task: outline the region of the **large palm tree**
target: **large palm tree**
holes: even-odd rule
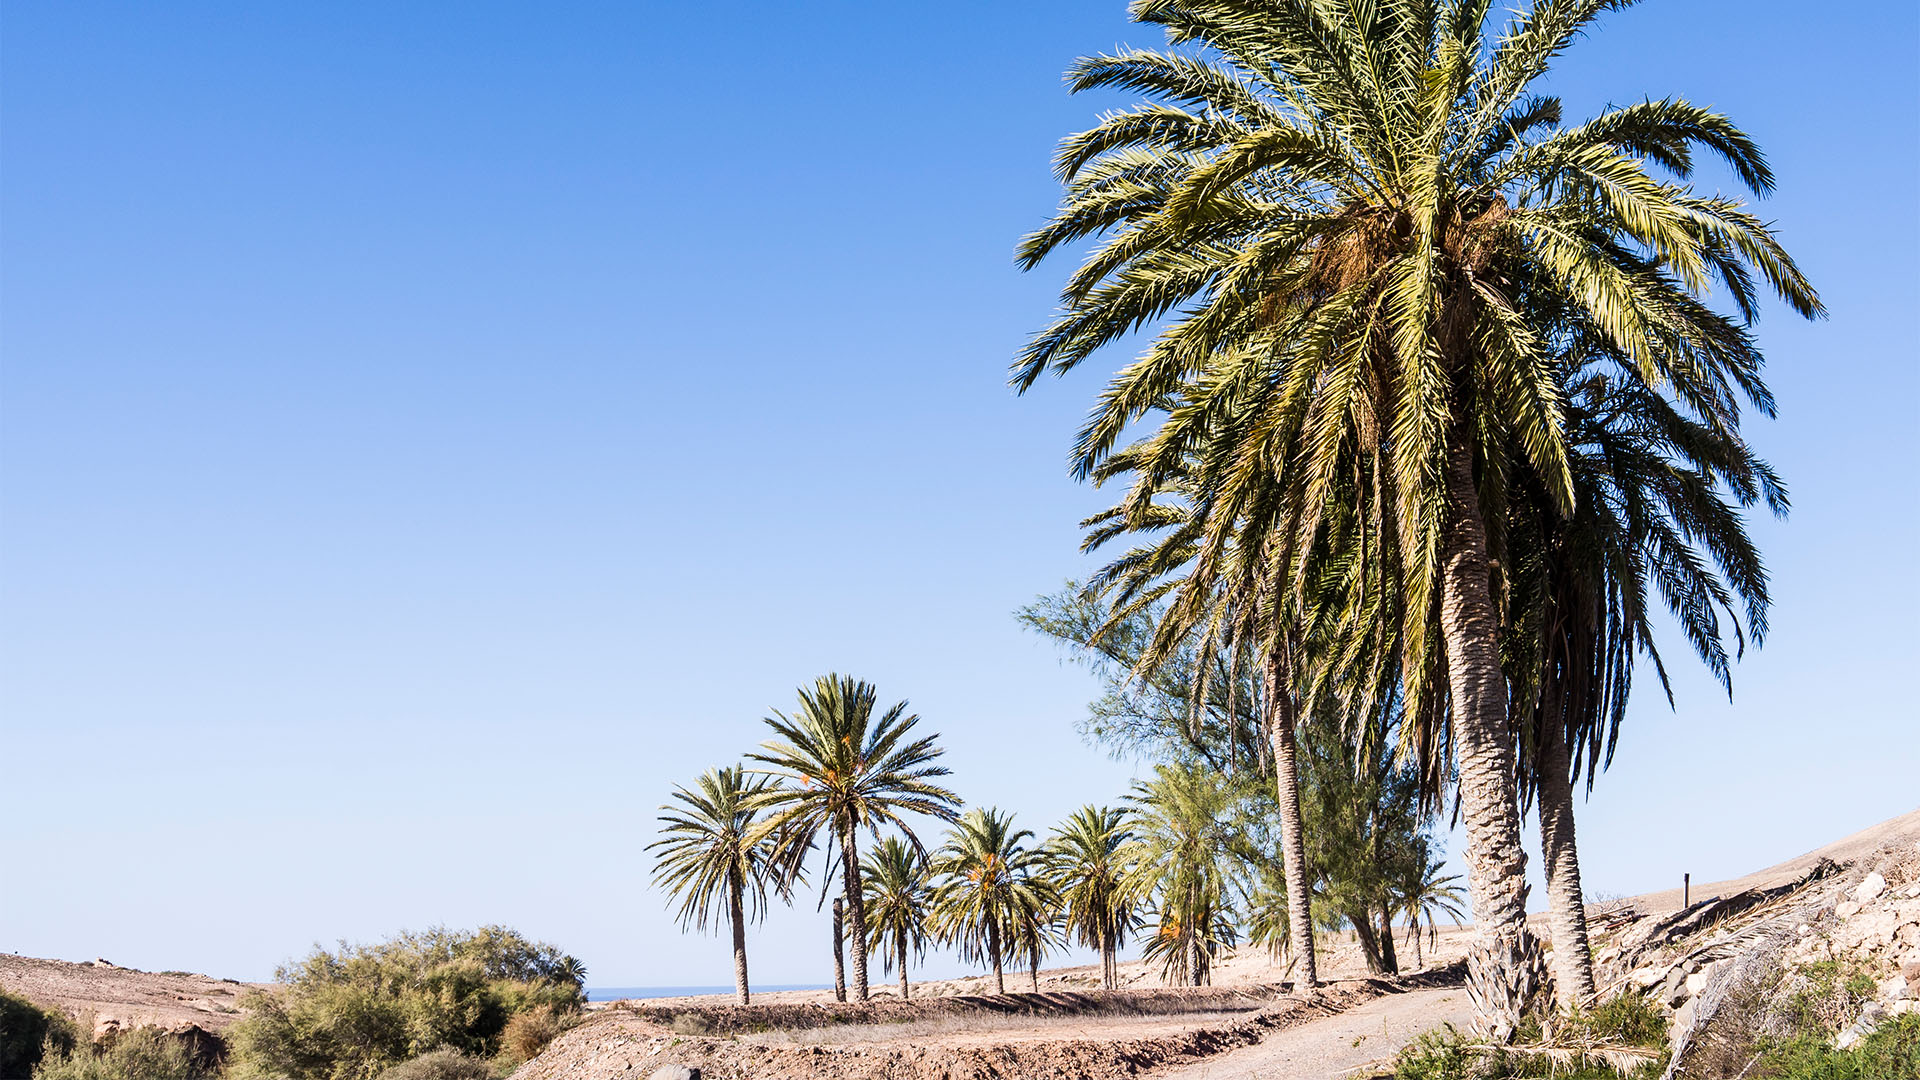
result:
[[[741,1005],[750,1003],[745,926],[765,914],[770,886],[784,893],[792,881],[788,871],[796,864],[790,857],[797,839],[792,833],[762,828],[755,820],[759,803],[774,790],[773,778],[748,774],[741,766],[710,770],[696,780],[693,788],[676,787],[672,797],[676,802],[662,806],[662,838],[647,846],[658,853],[653,883],[679,899],[678,921],[705,932],[718,906],[731,925],[737,998]]]
[[[858,1002],[868,998],[866,931],[857,836],[863,828],[877,839],[882,826],[897,827],[917,850],[921,846],[905,816],[912,813],[952,821],[960,804],[959,796],[933,781],[950,771],[933,763],[944,751],[935,745],[937,735],[912,736],[920,717],[908,714],[903,700],[875,717],[877,694],[874,685],[834,673],[799,691],[799,707],[791,717],[776,711],[766,722],[777,735],[750,758],[767,766],[769,774],[789,782],[766,789],[758,804],[771,810],[765,828],[788,832],[809,842],[824,832],[829,860],[838,852],[842,873],[848,940],[852,942],[852,994]]]
[[[1507,1038],[1545,980],[1527,924],[1514,743],[1499,647],[1500,614],[1488,535],[1516,461],[1525,462],[1563,513],[1575,504],[1558,355],[1540,309],[1576,313],[1620,359],[1614,377],[1642,383],[1707,425],[1729,426],[1745,401],[1767,409],[1758,348],[1744,325],[1756,312],[1756,274],[1799,314],[1820,314],[1818,297],[1764,223],[1734,199],[1696,194],[1688,184],[1696,149],[1716,155],[1751,194],[1767,193],[1773,177],[1757,146],[1725,117],[1675,98],[1610,108],[1586,123],[1562,126],[1559,103],[1529,89],[1614,0],[1537,0],[1496,30],[1486,0],[1387,0],[1361,5],[1289,0],[1135,0],[1131,13],[1194,51],[1133,51],[1084,59],[1069,74],[1075,88],[1139,90],[1157,99],[1066,140],[1057,161],[1068,192],[1060,213],[1022,246],[1027,266],[1089,237],[1100,240],[1065,286],[1065,314],[1033,340],[1015,367],[1021,389],[1048,369],[1063,371],[1146,325],[1160,325],[1144,355],[1117,375],[1077,442],[1078,469],[1089,474],[1129,428],[1151,413],[1167,412],[1135,487],[1154,491],[1203,438],[1221,439],[1225,414],[1241,416],[1229,456],[1260,472],[1280,441],[1287,455],[1296,550],[1308,547],[1316,513],[1356,474],[1368,480],[1367,504],[1391,524],[1403,686],[1411,716],[1446,727],[1462,821],[1475,922],[1469,989],[1488,1033]],[[1231,471],[1220,473],[1211,529],[1222,538],[1244,524]],[[1726,287],[1732,315],[1700,300],[1710,282]]]
[[[943,940],[957,946],[963,960],[991,964],[997,993],[1005,993],[1004,962],[1014,954],[1014,925],[1023,912],[1039,910],[1046,905],[1038,892],[1044,887],[1038,876],[1043,867],[1041,854],[1029,845],[1034,833],[1015,827],[1012,816],[993,808],[975,808],[959,818],[932,862],[932,869],[939,879],[932,898],[933,926]]]
[[[1055,828],[1046,845],[1047,875],[1059,891],[1066,932],[1101,955],[1103,989],[1117,988],[1117,952],[1135,924],[1137,899],[1131,887],[1127,848],[1132,838],[1125,810],[1089,805],[1081,808]]]
[[[1149,959],[1161,959],[1168,982],[1196,986],[1209,984],[1213,960],[1235,940],[1231,898],[1240,878],[1239,839],[1232,826],[1234,799],[1226,784],[1208,771],[1191,765],[1158,765],[1152,780],[1136,781],[1128,799],[1133,805],[1131,887],[1153,898],[1159,924],[1145,951]]]
[[[868,935],[867,953],[881,955],[884,971],[898,965],[901,1000],[909,998],[908,966],[910,949],[913,956],[924,955],[930,911],[931,886],[924,855],[899,837],[889,836],[868,852],[863,867],[864,904]]]
[[[1584,770],[1589,782],[1610,761],[1629,693],[1635,656],[1648,658],[1666,689],[1665,669],[1655,636],[1649,590],[1657,590],[1676,626],[1719,681],[1730,689],[1729,635],[1738,649],[1765,640],[1769,602],[1766,570],[1742,520],[1741,510],[1762,501],[1778,516],[1788,510],[1784,487],[1766,464],[1751,453],[1733,425],[1713,426],[1688,418],[1642,384],[1609,377],[1613,363],[1596,363],[1591,351],[1605,349],[1591,333],[1571,333],[1565,364],[1575,506],[1566,515],[1540,496],[1537,482],[1522,468],[1509,496],[1502,546],[1511,551],[1505,664],[1523,734],[1523,763],[1537,801],[1557,986],[1566,1007],[1585,1005],[1595,994],[1575,839],[1572,784]]]

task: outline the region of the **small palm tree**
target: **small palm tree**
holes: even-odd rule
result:
[[[1117,951],[1136,922],[1137,897],[1130,885],[1127,849],[1132,837],[1124,810],[1089,805],[1081,808],[1054,830],[1045,848],[1049,877],[1059,890],[1067,934],[1101,954],[1103,988],[1114,989],[1117,985]]]
[[[950,771],[932,763],[943,753],[932,735],[910,736],[920,717],[907,714],[904,700],[875,718],[876,687],[851,677],[829,674],[799,693],[799,708],[792,717],[777,712],[765,721],[779,737],[766,742],[751,759],[769,766],[769,774],[791,782],[767,789],[758,804],[772,812],[763,828],[788,832],[810,844],[823,832],[830,862],[837,847],[842,869],[848,940],[855,943],[851,959],[854,1000],[866,1001],[868,988],[865,941],[867,936],[857,839],[862,828],[877,839],[881,826],[897,826],[917,850],[922,846],[903,816],[911,812],[952,821],[962,800],[953,792],[932,781]]]
[[[924,954],[930,910],[931,887],[923,855],[898,837],[888,837],[867,854],[863,867],[864,900],[868,934],[867,952],[881,955],[884,971],[898,963],[901,999],[909,998],[908,967],[910,949],[916,957]]]
[[[933,872],[941,878],[932,899],[934,929],[943,940],[957,946],[964,961],[991,963],[997,993],[1005,993],[1004,962],[1013,952],[1013,926],[1022,912],[1044,907],[1036,872],[1040,869],[1040,854],[1024,844],[1033,838],[1032,831],[1014,828],[1012,816],[991,808],[977,808],[962,816],[933,860]]]
[[[1029,971],[1031,992],[1039,993],[1038,973],[1042,959],[1066,941],[1060,927],[1062,907],[1059,889],[1041,871],[1029,875],[1027,887],[1017,894],[1008,918],[1009,955],[1025,962]],[[1036,853],[1036,868],[1044,872],[1044,854]]]
[[[1149,959],[1161,959],[1166,978],[1177,985],[1207,985],[1213,960],[1236,940],[1230,900],[1238,875],[1240,840],[1228,823],[1233,813],[1233,795],[1216,777],[1199,765],[1158,765],[1153,781],[1136,781],[1130,801],[1134,803],[1132,888],[1155,898],[1160,922],[1145,951]]]
[[[741,1005],[750,1001],[745,934],[746,922],[759,920],[765,913],[770,884],[784,895],[793,880],[789,867],[798,865],[788,854],[795,840],[794,834],[760,828],[755,820],[757,803],[775,789],[772,777],[750,775],[738,766],[710,770],[697,779],[692,789],[677,786],[672,796],[678,803],[662,805],[662,838],[647,846],[657,852],[653,883],[681,901],[677,915],[682,927],[690,925],[703,932],[714,918],[716,905],[723,905],[732,930],[737,997]]]
[[[1441,875],[1445,860],[1436,856],[1418,863],[1418,872],[1410,874],[1398,884],[1396,899],[1400,912],[1408,918],[1408,935],[1414,949],[1414,964],[1416,971],[1424,966],[1421,948],[1421,922],[1424,917],[1433,944],[1437,944],[1437,915],[1446,914],[1458,925],[1462,925],[1464,891],[1458,884],[1460,875]]]
[[[1270,864],[1261,864],[1257,869],[1257,880],[1246,899],[1246,931],[1249,944],[1266,948],[1275,961],[1286,958],[1292,926],[1289,897],[1283,871]]]

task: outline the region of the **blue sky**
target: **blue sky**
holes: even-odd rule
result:
[[[0,950],[259,979],[315,941],[376,938],[404,927],[505,922],[580,954],[598,986],[726,982],[726,944],[677,934],[646,880],[653,810],[673,784],[745,752],[798,685],[834,668],[868,677],[943,733],[959,790],[1042,828],[1082,802],[1115,798],[1136,770],[1082,745],[1073,729],[1092,684],[1011,620],[1012,609],[1082,570],[1074,522],[1103,500],[1065,475],[1067,438],[1118,354],[1017,400],[1004,386],[1007,360],[1049,313],[1064,265],[1020,275],[1010,252],[1058,198],[1046,167],[1054,141],[1118,101],[1068,98],[1058,74],[1077,54],[1158,40],[1112,0],[1031,4],[426,5],[8,4],[0,16],[0,769],[10,856],[0,876]],[[1774,634],[1738,668],[1734,703],[1683,664],[1676,712],[1644,694],[1581,824],[1589,890],[1620,894],[1744,872],[1915,807],[1920,760],[1910,682],[1920,521],[1912,411],[1920,383],[1911,318],[1920,289],[1914,9],[1909,6],[1655,2],[1612,16],[1553,76],[1573,118],[1614,102],[1676,93],[1729,112],[1769,151],[1780,189],[1764,206],[1832,309],[1819,325],[1771,311],[1761,324],[1781,417],[1753,434],[1793,487],[1793,519],[1756,524],[1775,575]],[[778,914],[752,940],[756,981],[823,979],[825,923],[808,905]]]

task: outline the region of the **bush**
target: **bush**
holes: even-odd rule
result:
[[[1615,1080],[1657,1076],[1665,1063],[1668,1021],[1659,1006],[1635,995],[1621,995],[1584,1012],[1552,1018],[1550,1034],[1537,1016],[1525,1021],[1515,1042],[1552,1048],[1530,1052],[1525,1045],[1505,1049],[1485,1045],[1451,1026],[1424,1034],[1403,1049],[1396,1063],[1395,1080],[1434,1080],[1550,1078],[1561,1080]],[[1654,1058],[1631,1064],[1639,1056],[1620,1053],[1622,1049],[1654,1052]],[[1621,1061],[1620,1069],[1608,1064],[1609,1057]]]
[[[577,1012],[583,1002],[584,967],[550,945],[534,943],[505,928],[489,927],[473,932],[430,931],[423,934],[404,934],[378,945],[341,946],[336,953],[317,948],[308,958],[275,973],[285,989],[275,993],[254,992],[241,1003],[251,1013],[229,1033],[241,1071],[303,1080],[367,1080],[392,1067],[445,1048],[479,1059],[499,1053],[504,1032],[514,1015],[543,1010],[556,1017]]]
[[[195,1058],[185,1042],[153,1028],[137,1028],[120,1034],[101,1044],[77,1047],[67,1052],[50,1052],[32,1074],[33,1080],[197,1080],[210,1075]]]
[[[488,1061],[450,1049],[441,1049],[421,1056],[393,1067],[379,1074],[378,1080],[495,1080],[496,1071]]]
[[[61,1011],[40,1008],[30,1000],[0,991],[0,1078],[26,1077],[42,1059],[43,1047],[50,1047],[57,1053],[69,1053],[77,1041],[77,1028]]]
[[[562,1011],[549,1006],[542,1006],[517,1013],[509,1019],[502,1033],[501,1055],[517,1065],[538,1056],[558,1036],[579,1022],[580,1015],[577,1010]]]
[[[1750,1073],[1757,1080],[1887,1080],[1904,1077],[1920,1077],[1920,1015],[1908,1014],[1882,1024],[1875,1032],[1847,1051],[1838,1050],[1825,1033],[1805,1034],[1767,1048]]]

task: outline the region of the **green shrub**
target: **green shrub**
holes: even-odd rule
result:
[[[1845,1052],[1834,1047],[1830,1036],[1823,1033],[1805,1034],[1767,1048],[1749,1073],[1757,1080],[1890,1080],[1920,1076],[1920,1015],[1908,1014],[1883,1023],[1876,1031]]]
[[[489,927],[473,932],[434,931],[401,935],[378,945],[341,946],[335,953],[319,948],[307,958],[276,973],[284,987],[275,993],[253,992],[241,1004],[250,1012],[229,1034],[241,1072],[285,1077],[289,1080],[370,1080],[389,1068],[444,1048],[484,1059],[499,1053],[504,1030],[516,1014],[544,1010],[555,1016],[576,1012],[583,1003],[584,967],[550,945],[534,943],[505,928]]]
[[[1621,995],[1582,1013],[1556,1017],[1546,1026],[1539,1017],[1531,1017],[1521,1026],[1514,1049],[1489,1047],[1451,1025],[1422,1035],[1401,1051],[1393,1075],[1398,1080],[1527,1080],[1535,1078],[1562,1080],[1616,1080],[1657,1076],[1665,1064],[1668,1022],[1660,1007],[1635,995]],[[1655,1055],[1623,1073],[1606,1063],[1606,1053],[1622,1047],[1650,1051]],[[1559,1054],[1527,1050],[1529,1045],[1551,1047]],[[1570,1066],[1563,1061],[1568,1054],[1576,1058]]]
[[[0,991],[0,1078],[26,1077],[42,1059],[43,1047],[50,1046],[57,1053],[69,1052],[77,1041],[77,1027],[59,1010],[43,1009],[28,999]]]
[[[450,1049],[440,1049],[392,1067],[379,1074],[378,1080],[496,1080],[497,1072],[488,1061]]]
[[[120,1034],[102,1044],[77,1047],[67,1052],[50,1052],[32,1073],[33,1080],[196,1080],[210,1075],[196,1060],[185,1042],[153,1028],[137,1028]]]

